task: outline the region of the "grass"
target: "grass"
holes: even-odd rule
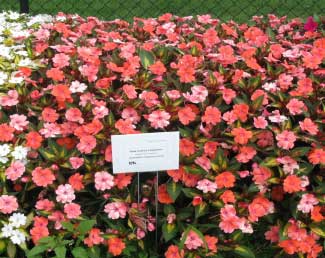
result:
[[[321,0],[29,0],[30,4],[30,10],[31,14],[44,13],[54,14],[60,11],[68,13],[77,13],[83,16],[96,16],[108,20],[119,18],[131,21],[133,16],[142,17],[156,17],[164,13],[169,12],[177,15],[184,16],[209,13],[223,20],[228,20],[232,19],[238,22],[246,22],[254,15],[264,15],[269,13],[273,13],[281,16],[286,15],[290,17],[306,17],[315,14],[325,14],[325,1]],[[19,10],[18,0],[0,0],[0,10]]]

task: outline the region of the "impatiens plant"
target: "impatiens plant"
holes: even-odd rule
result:
[[[1,18],[9,26],[0,27],[1,40],[0,59],[0,139],[1,191],[0,202],[1,238],[10,258],[26,256],[30,258],[43,257],[159,257],[163,254],[166,258],[197,257],[281,257],[293,255],[301,257],[320,257],[325,237],[325,136],[324,132],[325,110],[325,42],[324,25],[309,19],[305,25],[300,18],[289,20],[284,17],[253,17],[251,24],[238,24],[232,21],[224,23],[207,15],[192,17],[179,17],[169,14],[147,19],[135,18],[132,25],[123,20],[101,21],[94,17],[82,18],[77,15],[59,14],[51,20],[2,13]],[[148,173],[142,175],[139,187],[135,174],[112,174],[112,158],[111,135],[145,133],[159,131],[180,131],[180,169],[161,172],[159,179]],[[11,32],[11,22],[23,24],[17,32]],[[159,205],[155,207],[155,193],[157,189]]]

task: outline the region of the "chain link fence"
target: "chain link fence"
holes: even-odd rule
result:
[[[108,20],[119,18],[131,21],[134,16],[139,17],[156,17],[167,12],[182,16],[186,16],[200,14],[210,14],[222,20],[234,20],[238,22],[245,22],[255,15],[263,15],[271,13],[281,16],[287,15],[289,17],[300,17],[304,18],[313,15],[325,15],[325,0],[0,0],[0,10],[9,10],[20,11],[29,9],[30,14],[36,14],[43,13],[54,14],[58,12],[73,13],[77,13],[83,16],[94,16]]]

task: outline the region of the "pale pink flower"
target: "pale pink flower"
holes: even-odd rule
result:
[[[15,90],[9,90],[6,96],[0,96],[0,106],[14,106],[18,104],[19,100],[18,101],[18,96],[19,96],[17,91]]]
[[[304,213],[310,213],[313,209],[313,207],[319,203],[318,199],[312,194],[304,194],[301,199],[298,205],[297,204],[297,209],[303,212]]]
[[[105,171],[100,171],[102,172],[96,172],[95,175],[95,188],[102,191],[109,190],[114,186],[114,178],[112,175]]]
[[[19,178],[24,174],[25,170],[25,166],[21,161],[17,160],[18,161],[14,161],[5,171],[5,174],[7,178],[13,181],[17,180]]]
[[[277,142],[277,146],[283,149],[288,150],[293,148],[294,147],[294,143],[296,140],[297,139],[294,133],[290,131],[286,130],[276,136]]]
[[[174,223],[174,222],[176,219],[176,214],[175,213],[172,213],[168,214],[168,215],[166,219],[168,224],[170,224]]]
[[[43,127],[39,132],[46,138],[55,137],[60,134],[61,134],[61,129],[59,125],[55,123],[45,123],[44,122]]]
[[[317,135],[317,134],[319,131],[318,126],[309,118],[305,118],[304,120],[299,122],[300,127],[303,131],[307,131],[310,135]]]
[[[137,228],[136,235],[138,240],[139,240],[145,237],[145,233],[146,235],[145,231],[141,230],[143,229]]]
[[[191,88],[192,94],[188,93],[183,93],[183,95],[185,98],[187,100],[193,103],[199,103],[204,102],[206,98],[208,95],[208,91],[205,86],[199,85],[201,86],[192,86]]]
[[[222,117],[223,120],[226,121],[228,125],[231,125],[232,124],[238,119],[234,112],[235,111],[228,111],[224,113]]]
[[[254,122],[254,126],[259,129],[265,129],[267,127],[268,123],[266,119],[264,118],[266,117],[260,116],[259,117],[255,117],[253,118]]]
[[[137,124],[140,120],[141,119],[137,112],[134,108],[130,107],[126,107],[128,108],[124,108],[122,112],[122,118],[126,120],[130,120],[133,124]]]
[[[239,228],[243,233],[247,233],[252,234],[253,232],[253,228],[251,223],[245,218],[240,218],[239,223]]]
[[[281,115],[279,110],[274,110],[273,112],[272,110],[272,115],[271,115],[267,118],[272,122],[277,123],[281,123],[289,119],[285,116]]]
[[[190,230],[189,233],[188,232],[184,245],[185,243],[186,248],[190,250],[194,250],[202,246],[203,245],[203,241],[202,240],[194,231]]]
[[[58,202],[65,203],[71,203],[75,198],[74,190],[72,186],[70,184],[66,184],[64,185],[59,185],[55,192],[57,196],[56,195],[56,199]]]
[[[179,91],[177,90],[169,90],[171,91],[166,91],[167,96],[172,100],[175,100],[181,97],[181,95]]]
[[[77,169],[83,165],[84,164],[84,160],[83,158],[75,157],[71,157],[70,156],[69,161],[73,169]]]
[[[17,210],[18,209],[18,205],[16,197],[13,196],[3,195],[1,196],[0,197],[0,212],[5,214],[9,214]]]
[[[306,107],[304,103],[304,102],[301,101],[294,98],[290,100],[286,106],[286,107],[289,111],[291,115],[296,115],[301,114]]]
[[[85,135],[87,136],[83,136],[80,140],[80,143],[77,144],[77,149],[82,153],[88,154],[92,152],[92,151],[96,146],[96,138],[94,136],[90,135]]]
[[[64,205],[64,212],[66,213],[67,217],[67,218],[72,219],[78,218],[81,214],[81,212],[80,205],[75,203],[69,203]]]
[[[299,166],[296,160],[295,160],[289,156],[283,156],[285,157],[280,157],[275,160],[283,165],[283,169],[285,173],[289,174],[293,174],[295,169],[299,169]]]
[[[115,219],[124,218],[126,217],[128,207],[127,206],[124,202],[113,202],[105,205],[105,209],[103,210],[109,215],[107,216],[111,219]]]
[[[169,125],[169,121],[168,121],[170,118],[171,117],[169,113],[165,111],[159,110],[155,110],[157,111],[153,111],[148,117],[148,119],[151,123],[151,126],[156,129],[161,128],[163,128]]]
[[[209,172],[210,168],[211,170],[211,165],[210,161],[207,157],[203,156],[199,157],[198,156],[195,160],[195,164],[199,165],[201,167],[208,172]]]
[[[215,193],[217,189],[217,185],[216,183],[211,181],[207,179],[204,179],[199,181],[198,180],[196,188],[202,191],[204,192],[202,193],[209,193],[207,192]]]
[[[15,114],[10,116],[10,126],[14,128],[19,131],[25,130],[23,129],[30,123],[27,121],[27,117],[25,115],[21,115]]]
[[[93,82],[97,79],[98,67],[98,66],[90,64],[85,64],[80,67],[79,68],[80,73],[87,78],[89,82]]]
[[[70,58],[69,56],[63,53],[59,53],[54,56],[52,60],[53,60],[54,67],[61,68],[68,66],[69,66],[69,62]]]
[[[101,105],[100,106],[94,107],[92,111],[92,112],[95,117],[95,119],[101,119],[108,115],[109,114],[109,110],[105,106]]]

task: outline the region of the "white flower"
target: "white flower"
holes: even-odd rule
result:
[[[8,77],[9,76],[5,73],[1,71],[0,72],[0,85],[3,85],[6,81]]]
[[[73,93],[77,93],[77,92],[81,93],[85,91],[87,89],[87,85],[83,83],[81,83],[78,81],[74,81],[71,83],[70,90]]]
[[[13,226],[10,224],[4,224],[4,225],[1,230],[2,236],[5,237],[10,237],[12,234],[14,230]]]
[[[10,12],[8,15],[8,16],[11,20],[15,20],[19,18],[20,16],[20,14],[16,12]]]
[[[7,144],[4,144],[0,145],[0,156],[4,157],[8,155],[10,152],[10,146]]]
[[[29,148],[21,146],[17,146],[13,149],[15,150],[11,153],[12,157],[13,157],[17,160],[22,160],[26,159]]]
[[[17,228],[26,224],[27,220],[27,218],[24,214],[20,213],[14,213],[14,215],[13,213],[9,219],[9,223],[10,222],[12,226],[17,227]]]
[[[20,230],[17,229],[13,231],[11,236],[10,239],[13,242],[11,243],[17,244],[18,244],[18,245],[23,243],[24,241],[25,243],[26,237]]]
[[[277,91],[278,87],[277,87],[276,83],[272,82],[270,83],[266,83],[262,85],[262,88],[267,91],[272,92],[273,92]]]

